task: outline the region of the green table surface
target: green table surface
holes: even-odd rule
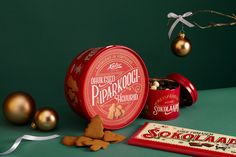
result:
[[[65,102],[64,98],[58,98],[58,105],[56,108],[59,113],[60,119],[59,125],[57,129],[51,132],[41,132],[30,129],[29,126],[15,126],[8,123],[3,117],[2,112],[0,114],[0,152],[2,152],[9,148],[17,137],[26,134],[42,136],[45,136],[53,134],[57,134],[61,135],[60,138],[47,141],[23,141],[14,153],[6,156],[23,157],[29,156],[36,157],[47,157],[51,156],[62,157],[71,157],[110,156],[114,157],[129,156],[140,157],[138,156],[157,157],[165,156],[172,157],[184,156],[185,155],[163,151],[141,147],[133,146],[127,144],[127,140],[118,144],[112,144],[108,149],[95,152],[90,152],[88,148],[67,147],[60,144],[61,138],[65,135],[80,135],[83,131],[87,122],[83,119],[74,114]],[[190,107],[181,108],[179,119],[168,121],[156,121],[156,122],[166,124],[189,128],[220,133],[228,135],[236,136],[236,127],[235,123],[236,115],[235,113],[236,109],[236,88],[227,88],[223,89],[205,90],[199,92],[199,98],[196,104]],[[155,122],[146,119],[138,118],[132,124],[125,128],[115,131],[130,138],[144,122]]]

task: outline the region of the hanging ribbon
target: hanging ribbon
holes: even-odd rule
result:
[[[194,27],[194,26],[193,24],[189,22],[185,19],[184,18],[192,15],[192,12],[187,12],[182,15],[176,15],[176,14],[171,12],[171,14],[170,12],[167,16],[168,18],[172,18],[176,19],[175,21],[170,28],[169,32],[168,33],[169,38],[170,38],[173,31],[176,26],[179,22],[181,22],[187,26],[190,27]]]
[[[55,135],[57,134],[49,136],[44,136],[40,137],[38,136],[24,135],[16,139],[16,140],[12,146],[12,147],[7,150],[7,151],[0,153],[0,155],[6,155],[11,153],[18,147],[22,140],[38,141],[41,141],[53,139],[59,137],[59,135]]]

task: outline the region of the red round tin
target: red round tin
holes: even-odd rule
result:
[[[169,120],[177,118],[179,115],[179,105],[180,91],[180,87],[178,83],[172,80],[166,79],[151,79],[151,81],[155,80],[156,81],[164,81],[172,83],[176,84],[175,85],[175,87],[171,89],[167,88],[161,89],[154,89],[150,88],[149,90],[149,94],[147,100],[143,114],[145,118],[155,120]]]
[[[67,73],[65,81],[65,94],[68,102],[71,107],[76,113],[89,119],[99,114],[103,119],[104,127],[107,129],[119,129],[125,127],[135,120],[142,110],[146,101],[148,93],[148,73],[144,63],[137,53],[128,47],[122,46],[117,46],[111,46],[96,48],[92,48],[85,51],[78,55],[72,62]]]
[[[178,83],[179,85],[177,88],[165,90],[161,89],[161,90],[157,88],[156,90],[152,90],[150,86],[148,98],[143,112],[144,117],[148,119],[157,120],[169,120],[177,118],[179,114],[179,106],[190,106],[196,102],[198,98],[198,94],[196,88],[187,78],[182,75],[177,73],[174,73],[167,76],[167,79],[152,79],[149,81],[156,80],[165,80],[174,81]]]

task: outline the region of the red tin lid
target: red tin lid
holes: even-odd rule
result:
[[[124,127],[128,125],[136,119],[142,110],[145,104],[148,94],[148,73],[145,65],[140,56],[135,52],[131,49],[124,46],[113,45],[102,48],[97,51],[83,67],[83,80],[80,93],[81,95],[82,103],[81,108],[84,115],[89,119],[96,115],[100,115],[103,119],[104,127],[107,129],[119,129]]]
[[[174,80],[179,83],[181,87],[181,91],[180,96],[181,97],[180,104],[184,106],[189,106],[193,104],[197,101],[198,97],[198,95],[197,91],[195,87],[189,80],[190,79],[188,79],[182,75],[177,73],[173,73],[169,75],[168,74],[167,78]]]

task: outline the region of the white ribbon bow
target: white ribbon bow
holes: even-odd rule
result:
[[[176,19],[175,21],[170,28],[169,32],[168,33],[169,38],[170,38],[173,31],[176,26],[179,22],[181,22],[189,27],[194,27],[194,25],[183,18],[193,15],[192,14],[192,12],[187,12],[182,15],[177,15],[174,13],[170,12],[170,14],[169,12],[167,16],[168,18],[172,18]]]

